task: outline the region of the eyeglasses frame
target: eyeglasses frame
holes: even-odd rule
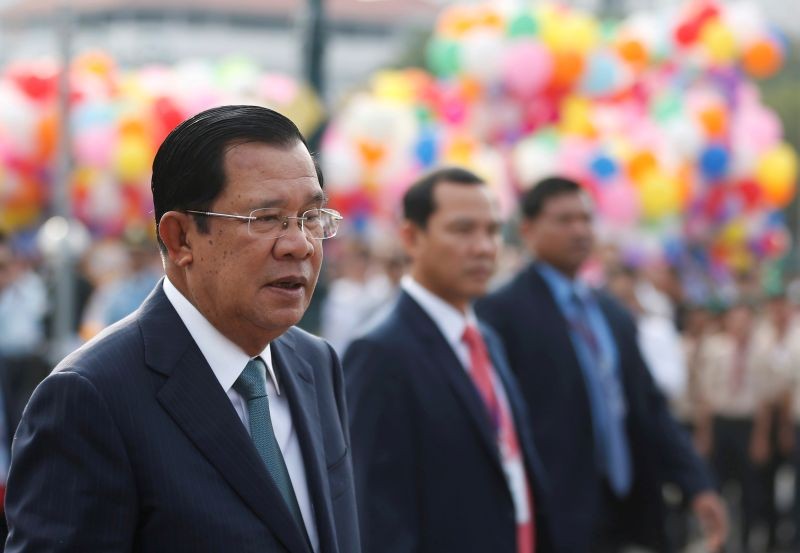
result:
[[[304,215],[310,211],[317,210],[325,213],[333,217],[335,221],[340,222],[345,218],[337,211],[327,208],[311,208],[296,216],[291,216],[285,215],[280,217],[282,227],[282,233],[272,238],[279,238],[285,235],[289,228],[289,222],[292,220],[298,221],[300,229],[306,237],[308,235],[304,229],[304,222],[309,218]],[[199,215],[232,219],[248,222],[248,234],[259,237],[259,233],[253,232],[250,227],[250,223],[258,218],[251,214],[268,208],[256,208],[250,212],[248,216],[233,214],[207,211],[193,210],[182,210],[185,212]],[[336,231],[330,236],[317,238],[308,236],[315,240],[323,240],[333,238],[338,232],[338,224]]]

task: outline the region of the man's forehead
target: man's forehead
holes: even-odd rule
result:
[[[578,210],[591,213],[593,206],[591,199],[587,193],[583,191],[571,192],[555,195],[545,200],[542,208],[542,212],[546,213],[548,212],[553,213]]]

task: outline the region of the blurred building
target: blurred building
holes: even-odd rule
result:
[[[0,5],[0,66],[11,60],[58,56],[59,41],[57,29],[66,7],[73,22],[72,51],[77,53],[98,48],[113,56],[122,68],[149,63],[167,63],[194,58],[217,59],[229,56],[245,56],[260,64],[266,70],[280,72],[297,77],[303,77],[303,49],[310,13],[310,0],[16,0],[1,0]],[[325,100],[334,104],[349,90],[363,82],[378,68],[397,63],[408,50],[415,47],[415,37],[429,29],[440,7],[440,2],[420,0],[322,0],[328,24],[324,79],[326,83]]]

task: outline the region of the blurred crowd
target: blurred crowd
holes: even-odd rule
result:
[[[742,278],[734,301],[700,304],[686,302],[678,273],[665,263],[627,265],[613,246],[602,249],[599,285],[614,295],[636,317],[640,347],[656,383],[699,450],[712,467],[732,515],[740,550],[800,551],[800,479],[793,476],[800,473],[800,285],[795,281],[768,295],[760,292],[757,278]],[[0,239],[0,356],[4,409],[9,437],[35,385],[50,372],[54,361],[51,357],[52,279],[41,260],[25,245],[5,236]],[[303,324],[327,339],[341,355],[352,339],[371,328],[393,305],[407,261],[397,244],[389,239],[369,242],[344,236],[327,250],[326,277],[320,284],[316,315],[311,314]],[[164,272],[156,245],[145,237],[128,236],[95,242],[80,260],[76,287],[77,313],[74,323],[75,341],[83,342],[136,309]],[[664,495],[673,508],[668,525],[677,542],[688,543],[695,531],[688,520],[679,492],[667,488]],[[525,257],[510,245],[503,255],[495,284],[500,284],[521,266]],[[0,455],[0,470],[7,470],[7,454]]]

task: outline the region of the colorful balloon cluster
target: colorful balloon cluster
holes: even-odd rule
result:
[[[228,103],[248,103],[272,107],[291,117],[305,133],[313,132],[322,120],[322,105],[310,89],[283,75],[266,73],[248,59],[232,58],[215,63],[189,61],[172,66],[151,66],[129,71],[119,70],[111,58],[101,53],[89,53],[76,58],[69,71],[70,139],[68,143],[74,162],[70,185],[73,212],[96,235],[117,235],[133,225],[152,230],[152,203],[149,189],[151,163],[156,149],[169,132],[184,119],[207,108]],[[53,61],[20,61],[6,67],[0,78],[0,230],[14,231],[35,225],[51,209],[57,167],[59,68]]]
[[[754,2],[722,3],[710,0],[699,0],[667,12],[634,14],[619,23],[601,22],[587,14],[564,7],[538,4],[529,8],[502,9],[495,4],[452,6],[442,11],[427,49],[428,71],[413,69],[377,72],[367,90],[354,95],[330,127],[323,145],[325,171],[336,205],[359,221],[393,215],[395,203],[413,177],[437,163],[463,164],[488,177],[509,209],[519,192],[547,174],[562,173],[579,179],[595,196],[606,231],[623,236],[655,235],[673,259],[687,254],[690,249],[703,252],[705,264],[724,270],[748,269],[756,260],[778,256],[788,249],[788,237],[778,211],[794,198],[798,156],[782,139],[782,122],[762,103],[754,79],[769,77],[779,70],[787,47],[781,34],[764,20]]]

